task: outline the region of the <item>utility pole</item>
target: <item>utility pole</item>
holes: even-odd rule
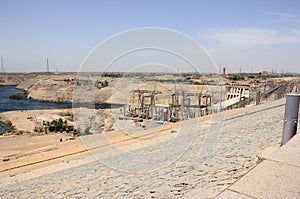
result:
[[[49,61],[47,57],[47,73],[49,73]]]
[[[284,126],[283,130],[282,137],[281,145],[283,145],[287,142],[297,133],[298,119],[299,111],[299,107],[300,95],[298,94],[287,94],[285,109],[284,122]]]
[[[3,57],[1,55],[1,72],[0,70],[1,73],[5,73],[4,65],[3,61]]]

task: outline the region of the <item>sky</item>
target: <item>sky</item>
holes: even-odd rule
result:
[[[176,31],[199,43],[206,51],[217,67],[226,67],[228,72],[258,72],[264,70],[276,72],[299,72],[300,54],[300,0],[294,0],[214,0],[187,0],[183,1],[169,0],[73,0],[0,0],[0,54],[3,58],[6,72],[41,72],[46,70],[46,59],[49,58],[50,70],[63,72],[79,70],[96,46],[117,34],[133,29],[147,27],[156,27]],[[101,53],[97,57],[101,59]]]

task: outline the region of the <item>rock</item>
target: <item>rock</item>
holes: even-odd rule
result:
[[[10,160],[8,157],[5,157],[1,160],[4,162],[6,162]]]

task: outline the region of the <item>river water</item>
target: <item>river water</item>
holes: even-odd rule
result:
[[[56,109],[63,109],[72,108],[72,103],[58,103],[48,102],[33,100],[25,99],[27,100],[20,100],[10,99],[9,96],[16,93],[23,93],[23,91],[17,89],[13,86],[0,86],[0,113],[2,112],[18,110],[35,110]],[[73,104],[74,109],[75,108],[80,107],[85,107],[93,109],[93,108],[100,109],[106,109],[117,108],[121,105],[101,104],[96,105],[92,104]],[[0,122],[0,132],[4,131],[3,123]]]
[[[0,86],[0,112],[3,112],[15,110],[35,110],[52,109],[56,109],[71,108],[73,104],[69,103],[59,103],[45,102],[33,100],[18,100],[10,99],[9,96],[16,93],[23,93],[23,91],[19,90],[12,86]]]
[[[45,102],[33,100],[20,100],[10,99],[9,96],[16,93],[23,93],[23,91],[19,90],[12,86],[0,86],[0,112],[3,112],[17,110],[34,110],[53,109],[57,109],[72,108],[72,104],[70,103],[57,103]],[[3,123],[0,122],[0,132],[1,132],[5,131]]]

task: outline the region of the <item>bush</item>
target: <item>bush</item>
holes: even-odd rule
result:
[[[90,128],[89,127],[85,129],[84,132],[85,135],[89,135],[90,133]]]
[[[16,94],[12,94],[12,95],[8,97],[11,99],[22,100],[27,99],[28,95],[27,93],[17,93]]]
[[[67,126],[66,131],[67,132],[69,132],[72,131],[70,132],[74,131],[74,126]]]
[[[227,79],[235,81],[241,80],[244,80],[244,77],[239,75],[234,75],[232,76],[231,76]]]
[[[62,119],[62,118],[57,119],[59,120],[52,120],[54,121],[50,122],[49,131],[51,132],[56,131],[54,132],[60,131],[64,131],[65,129],[64,123]]]
[[[67,120],[64,120],[61,118],[54,120],[50,122],[47,122],[47,125],[50,132],[56,132],[60,131],[61,132],[65,131],[67,132],[74,131],[74,126],[69,126],[67,122]]]
[[[11,132],[15,132],[16,128],[15,130],[15,127],[10,120],[8,120],[5,122],[5,126],[6,132],[11,133]]]

